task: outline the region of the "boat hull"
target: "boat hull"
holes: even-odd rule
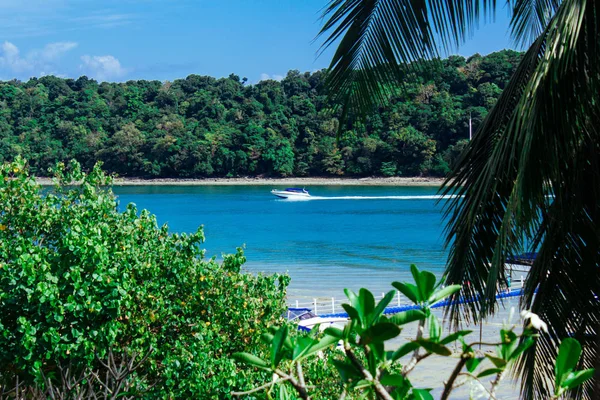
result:
[[[311,196],[307,193],[302,193],[290,192],[273,190],[270,192],[277,197],[285,199],[292,198],[308,198]]]
[[[338,329],[343,330],[348,320],[347,318],[327,318],[315,317],[309,319],[303,320],[298,322],[298,326],[301,330],[305,331],[309,331],[313,329],[317,325],[319,325],[319,331],[322,332],[329,327],[333,327]]]

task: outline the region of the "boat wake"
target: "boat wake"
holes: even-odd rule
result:
[[[463,196],[457,195],[406,195],[402,196],[333,196],[329,197],[323,196],[297,197],[290,197],[286,199],[279,199],[285,201],[302,201],[325,200],[440,200],[457,198]]]

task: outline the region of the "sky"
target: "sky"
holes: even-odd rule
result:
[[[328,0],[28,0],[0,0],[0,80],[17,79],[26,80],[33,76],[53,75],[74,78],[83,75],[102,81],[125,81],[133,79],[172,80],[194,74],[222,77],[234,73],[255,83],[263,79],[281,79],[289,70],[312,71],[327,67],[334,50],[330,48],[317,58],[322,39],[314,41],[322,23],[320,15]],[[482,24],[472,37],[452,53],[467,56],[475,53],[486,54],[506,48],[515,48],[508,34],[508,18],[506,9],[500,8],[493,23]]]

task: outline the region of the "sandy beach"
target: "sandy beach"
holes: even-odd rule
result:
[[[245,185],[268,186],[298,186],[303,187],[321,185],[350,186],[439,186],[445,181],[441,178],[431,177],[376,177],[354,178],[328,177],[317,177],[275,178],[253,177],[244,177],[240,178],[216,178],[194,179],[165,179],[159,178],[153,179],[131,178],[115,178],[114,184],[120,186],[209,186],[213,185],[222,186],[240,186]],[[35,180],[42,185],[52,185],[52,178],[39,177]]]

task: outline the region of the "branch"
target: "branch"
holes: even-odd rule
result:
[[[301,398],[305,400],[310,400],[310,398],[307,392],[307,388],[303,385],[302,385],[291,376],[278,369],[277,368],[274,372],[279,376],[284,379],[289,381],[291,385],[295,388]]]
[[[265,384],[253,389],[246,391],[238,392],[232,391],[231,394],[233,396],[241,396],[251,394],[267,388],[272,385],[272,382],[269,382]],[[289,380],[287,379],[282,379],[282,382]]]
[[[454,382],[458,376],[460,372],[470,357],[466,356],[463,354],[445,385],[443,394],[442,395],[441,400],[447,400],[450,394],[453,389]]]
[[[349,344],[345,343],[344,349],[346,354],[350,360],[362,373],[364,378],[369,381],[373,383],[376,392],[382,399],[387,400],[394,400],[391,396],[380,382],[372,376],[370,372],[365,368],[352,351]]]
[[[464,372],[459,374],[459,376],[467,376],[467,377],[476,381],[480,384],[482,389],[489,395],[490,395],[490,400],[496,400],[496,397],[486,389],[483,382],[478,378],[470,373]],[[465,380],[465,381],[458,384],[453,387],[453,389],[463,385],[464,384],[469,380]]]
[[[303,386],[304,387],[306,387],[303,372],[302,367],[300,363],[298,362],[296,362],[297,372],[299,384]]]
[[[502,379],[504,374],[504,371],[500,371],[496,376],[496,378],[495,380],[491,382],[491,390],[489,391],[490,395],[490,399],[494,399],[496,398],[495,395],[497,387]]]
[[[507,343],[501,342],[492,343],[486,342],[472,342],[467,346],[472,348],[478,345],[483,346],[498,346]]]
[[[405,377],[414,369],[418,362],[425,358],[419,355],[420,347],[418,347],[413,353],[413,355],[409,362],[402,368],[402,375]],[[416,339],[417,341],[423,337],[423,332],[425,323],[425,319],[419,321]]]

